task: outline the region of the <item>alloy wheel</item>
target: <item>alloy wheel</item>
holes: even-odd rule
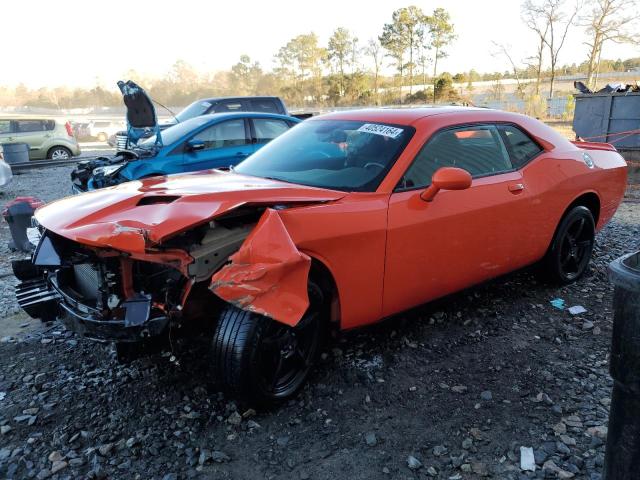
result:
[[[560,269],[567,280],[572,280],[579,277],[589,261],[594,240],[593,232],[584,217],[576,217],[567,227],[561,240],[559,254]]]
[[[63,149],[56,149],[52,152],[51,156],[51,160],[62,160],[69,159],[70,157],[69,152]]]

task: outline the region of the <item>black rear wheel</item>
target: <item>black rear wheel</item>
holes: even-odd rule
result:
[[[589,209],[583,206],[576,206],[565,215],[558,226],[551,245],[543,262],[544,270],[550,280],[560,284],[569,284],[580,278],[586,270],[589,264],[595,241],[595,225],[593,217]]]
[[[242,398],[259,404],[266,405],[290,398],[303,386],[318,355],[323,337],[324,315],[324,298],[322,292],[314,283],[310,282],[309,287],[310,306],[298,325],[291,327],[264,316],[229,305],[222,312],[213,337],[212,349],[217,377],[224,387]]]

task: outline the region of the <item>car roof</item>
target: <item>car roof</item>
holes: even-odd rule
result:
[[[198,102],[204,101],[211,102],[225,100],[240,100],[263,99],[280,99],[276,96],[227,96],[225,97],[216,97],[201,99],[195,101]]]
[[[240,117],[261,118],[269,118],[280,119],[289,121],[300,122],[297,118],[279,114],[271,113],[240,111],[238,112],[225,112],[201,115],[184,121],[179,123],[184,123],[192,121],[198,118],[203,119],[203,123],[216,119],[223,119]]]
[[[308,120],[326,120],[330,119],[379,122],[403,125],[410,125],[422,118],[438,115],[456,113],[487,111],[485,108],[454,106],[426,106],[422,107],[402,108],[378,108],[349,110],[329,113],[314,117]]]

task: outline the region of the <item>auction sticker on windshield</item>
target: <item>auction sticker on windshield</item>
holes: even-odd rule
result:
[[[380,124],[371,124],[367,123],[358,128],[358,131],[368,133],[389,137],[394,139],[403,133],[403,129]]]

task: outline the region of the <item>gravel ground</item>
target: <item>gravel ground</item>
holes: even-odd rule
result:
[[[70,174],[74,167],[65,166],[61,167],[15,173],[13,180],[9,185],[0,190],[0,206],[4,206],[7,202],[19,196],[33,196],[47,202],[52,201],[71,194]],[[14,314],[20,310],[14,298],[13,289],[17,282],[11,270],[11,260],[24,258],[26,254],[11,251],[7,245],[11,237],[8,224],[1,218],[0,223],[0,279],[0,318]]]
[[[557,289],[538,283],[530,271],[519,272],[412,311],[371,328],[342,334],[331,341],[308,385],[295,400],[275,410],[254,412],[250,405],[239,405],[221,395],[208,375],[207,357],[196,352],[173,356],[168,353],[119,366],[111,349],[74,336],[55,323],[44,327],[24,327],[21,333],[0,334],[0,478],[229,479],[441,478],[448,479],[601,478],[611,381],[607,371],[612,318],[611,305],[612,289],[606,275],[607,264],[619,255],[640,248],[640,211],[636,203],[624,202],[613,221],[599,234],[591,271],[575,285]],[[31,194],[50,200],[68,193],[68,167],[19,175],[3,197]],[[3,315],[15,311],[10,277],[0,278]],[[520,470],[520,447],[532,447],[537,471]],[[549,304],[559,296],[568,306],[583,305],[588,312],[574,316]],[[0,236],[3,259],[11,258],[5,247],[8,231],[3,225]],[[27,325],[20,313],[12,322]],[[1,272],[9,268],[4,259]]]

